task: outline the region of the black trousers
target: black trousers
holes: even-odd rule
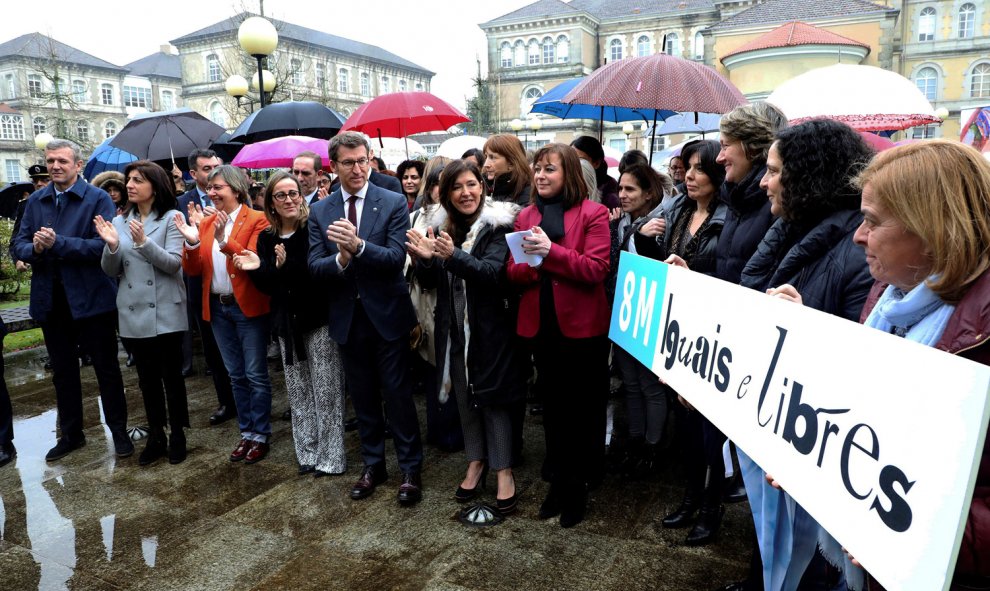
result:
[[[185,383],[182,374],[183,353],[182,346],[184,332],[172,332],[148,338],[131,338],[125,339],[133,354],[149,426],[155,429],[162,429],[167,423],[173,432],[189,426],[187,398]]]
[[[557,335],[536,336],[534,354],[537,368],[543,384],[544,410],[543,414],[548,469],[553,475],[551,485],[564,493],[583,491],[585,486],[600,480],[604,469],[608,382],[608,342],[605,336],[577,339]]]
[[[127,410],[118,358],[115,311],[80,319],[73,319],[63,287],[57,283],[53,288],[52,309],[47,318],[41,325],[52,368],[61,436],[75,442],[83,438],[83,406],[78,352],[80,348],[91,357],[99,388],[106,424],[116,436],[126,433]]]
[[[408,370],[410,352],[406,338],[387,341],[381,337],[370,321],[359,299],[356,303],[347,343],[341,347],[346,382],[357,418],[364,465],[374,465],[385,461],[385,414],[387,414],[400,469],[405,473],[421,471],[423,451],[418,420],[412,394],[412,385]]]
[[[206,364],[210,368],[219,406],[227,406],[229,411],[235,408],[232,385],[210,325],[207,321],[203,320],[202,307],[202,276],[186,277],[187,295],[187,306],[193,316],[199,328]]]
[[[4,362],[2,352],[0,350],[0,449],[4,449],[12,443],[14,434],[13,431],[13,415],[11,402],[9,392],[4,377]]]

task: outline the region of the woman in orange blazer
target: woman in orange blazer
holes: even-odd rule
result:
[[[238,416],[241,439],[230,456],[231,461],[257,462],[268,454],[271,431],[271,388],[267,365],[269,297],[256,289],[248,275],[235,269],[232,257],[246,250],[255,251],[258,235],[269,225],[263,212],[252,210],[249,204],[248,185],[244,172],[235,166],[224,165],[216,168],[209,174],[207,192],[217,211],[199,221],[194,213],[190,218],[190,224],[186,224],[181,214],[176,215],[176,225],[186,240],[182,265],[188,276],[202,275],[203,319],[209,322],[230,377]]]
[[[538,513],[543,519],[559,515],[561,527],[573,527],[584,518],[588,487],[602,477],[608,388],[607,339],[609,312],[603,283],[609,271],[610,237],[607,208],[589,200],[576,150],[564,144],[550,144],[537,151],[534,160],[534,192],[530,205],[517,216],[515,230],[532,230],[533,235],[524,239],[524,251],[544,257],[537,267],[509,259],[507,277],[523,289],[517,325],[517,334],[531,340],[537,369],[546,388],[544,392],[544,422],[547,453],[545,471],[552,475],[549,492]]]

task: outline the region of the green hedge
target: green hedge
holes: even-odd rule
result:
[[[11,300],[17,298],[21,282],[28,282],[30,278],[30,272],[18,273],[10,256],[8,246],[10,244],[14,221],[7,218],[0,218],[0,300]]]

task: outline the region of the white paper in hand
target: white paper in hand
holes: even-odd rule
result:
[[[525,263],[534,267],[539,266],[542,262],[544,258],[540,255],[533,255],[525,253],[522,246],[524,237],[533,235],[532,230],[525,230],[506,234],[506,240],[514,260],[518,263]]]

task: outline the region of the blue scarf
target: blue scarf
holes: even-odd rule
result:
[[[864,324],[927,346],[932,347],[939,341],[955,309],[954,305],[945,303],[923,282],[907,293],[892,285],[888,286],[866,320]]]

